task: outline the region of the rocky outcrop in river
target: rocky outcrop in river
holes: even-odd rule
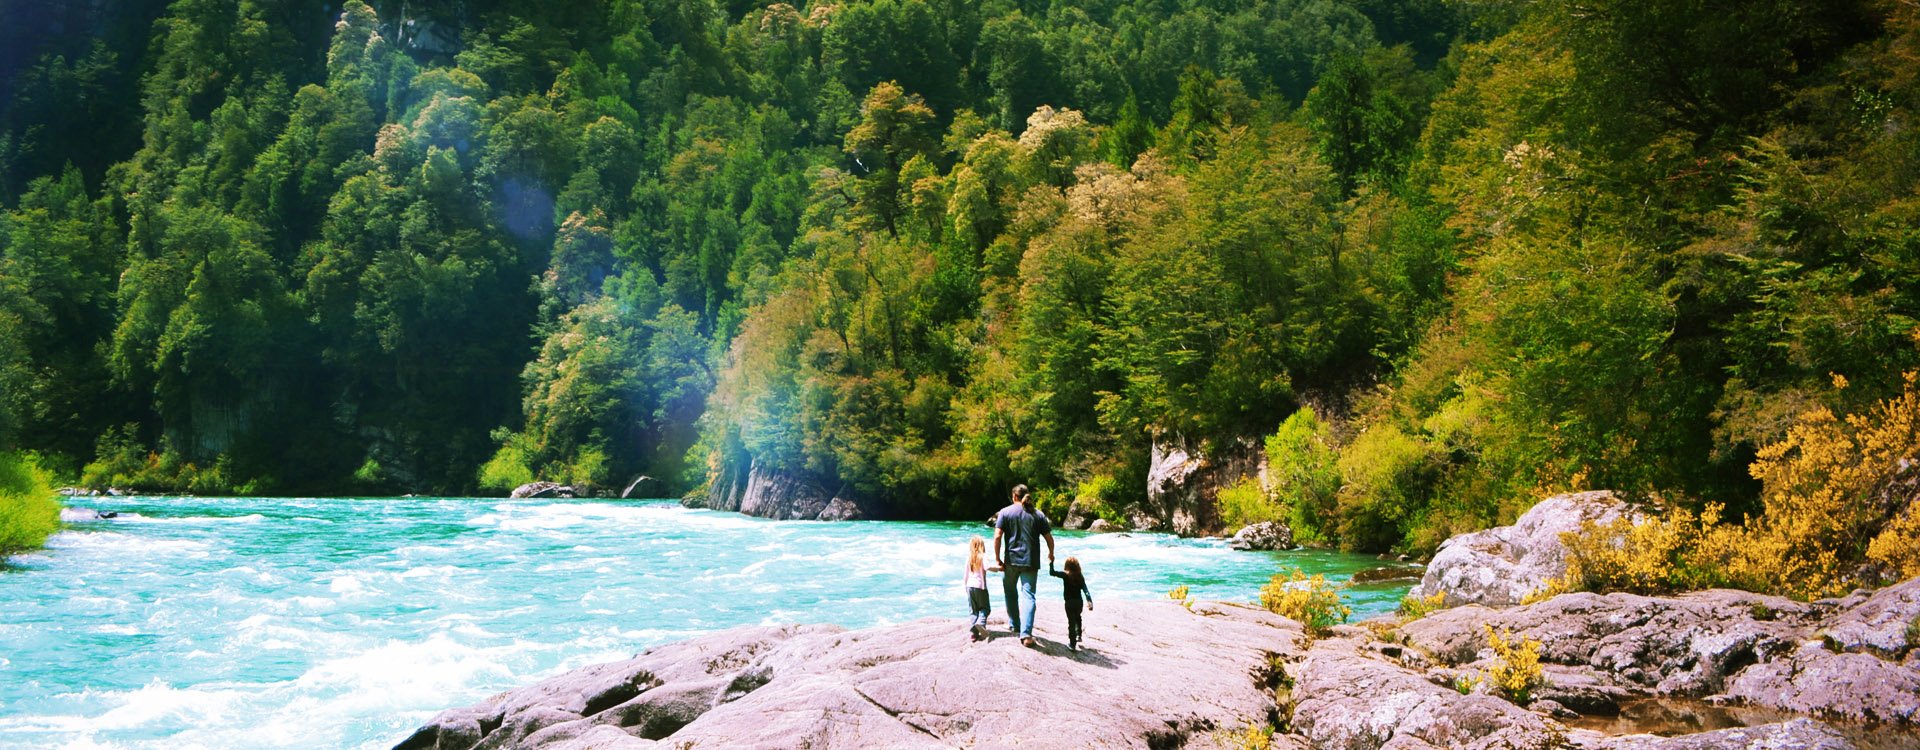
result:
[[[62,507],[59,512],[59,518],[62,523],[70,523],[87,522],[113,519],[118,517],[118,513],[113,511],[104,512],[89,508],[77,507]]]
[[[684,500],[682,504],[781,520],[818,520],[829,521],[856,520],[874,517],[874,513],[842,485],[836,490],[820,479],[808,473],[773,469],[755,461],[745,470],[724,471],[712,481],[705,496],[694,496]]]
[[[570,499],[576,496],[575,490],[572,486],[564,485],[548,481],[535,481],[517,487],[511,491],[509,497],[517,499],[528,498],[553,498]]]
[[[1065,651],[1060,618],[1041,615],[1039,648],[1023,648],[1001,628],[989,643],[969,643],[958,617],[854,631],[820,625],[741,628],[659,647],[630,660],[588,667],[438,715],[395,750],[692,748],[1043,747],[1209,747],[1231,743],[1249,727],[1273,730],[1273,747],[1360,750],[1467,748],[1651,750],[1730,750],[1734,748],[1887,748],[1919,746],[1920,652],[1906,638],[1920,612],[1920,578],[1873,594],[1805,605],[1741,592],[1714,591],[1673,598],[1579,594],[1514,608],[1460,607],[1405,624],[1387,620],[1335,627],[1327,637],[1310,640],[1298,624],[1251,606],[1226,603],[1105,602],[1088,614],[1085,651]],[[1581,727],[1574,713],[1607,714],[1649,696],[1693,700],[1700,704],[1752,705],[1790,712],[1752,726],[1676,733],[1677,726],[1644,727],[1684,736],[1609,733]],[[1524,707],[1479,689],[1456,690],[1456,677],[1483,674],[1493,665],[1485,634],[1488,626],[1540,640],[1547,681]]]
[[[1294,543],[1292,531],[1285,523],[1268,521],[1253,524],[1243,527],[1228,540],[1229,546],[1234,549],[1243,550],[1266,551],[1293,549]]]

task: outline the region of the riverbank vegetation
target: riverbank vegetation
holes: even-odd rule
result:
[[[58,502],[48,474],[37,466],[32,457],[16,453],[0,453],[0,558],[13,553],[38,548],[60,525]]]
[[[1723,586],[1808,599],[1842,595],[1856,588],[1920,576],[1920,509],[1912,502],[1920,483],[1920,465],[1913,459],[1920,450],[1920,394],[1910,373],[1903,393],[1843,418],[1822,407],[1805,411],[1787,429],[1785,438],[1762,449],[1751,470],[1762,483],[1763,510],[1739,522],[1723,521],[1721,505],[1710,504],[1696,515],[1684,508],[1671,509],[1662,517],[1640,520],[1621,518],[1606,524],[1585,523],[1578,532],[1567,534],[1569,569],[1555,588],[1656,594]]]
[[[616,489],[643,472],[682,492],[750,464],[878,498],[897,516],[975,516],[1023,481],[1064,506],[1081,493],[1113,520],[1142,498],[1155,442],[1264,448],[1269,478],[1222,492],[1227,521],[1286,520],[1299,538],[1366,550],[1429,551],[1449,535],[1508,521],[1543,493],[1596,486],[1668,501],[1674,523],[1745,529],[1807,556],[1806,593],[1829,586],[1827,559],[1911,561],[1911,549],[1877,535],[1917,523],[1895,508],[1853,513],[1866,481],[1915,453],[1911,443],[1830,459],[1827,441],[1877,431],[1920,363],[1920,10],[1893,0],[1746,3],[1267,0],[1252,3],[867,1],[804,5],[679,0],[348,2],[340,13],[280,0],[153,0],[66,11],[93,36],[55,36],[5,60],[0,137],[0,427],[62,471],[99,483],[185,491],[467,492],[541,478]],[[1794,546],[1809,512],[1842,526],[1815,547]]]

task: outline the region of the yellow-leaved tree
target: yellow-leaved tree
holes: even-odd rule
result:
[[[1801,413],[1780,440],[1762,447],[1749,470],[1762,484],[1763,510],[1737,525],[1719,523],[1720,507],[1710,504],[1698,517],[1678,508],[1663,518],[1584,525],[1580,531],[1562,535],[1569,548],[1569,575],[1560,588],[1651,593],[1721,586],[1813,599],[1920,576],[1920,438],[1920,396],[1915,373],[1907,373],[1903,393],[1841,418],[1823,406]],[[1846,388],[1845,378],[1835,376],[1835,387]]]
[[[1743,539],[1718,551],[1727,556],[1729,583],[1755,590],[1773,589],[1804,598],[1837,595],[1855,587],[1883,582],[1856,575],[1864,559],[1870,565],[1866,576],[1899,579],[1919,574],[1913,489],[1920,484],[1920,392],[1915,391],[1915,373],[1906,374],[1904,393],[1882,401],[1865,411],[1842,418],[1821,407],[1803,413],[1781,441],[1762,447],[1750,471],[1763,485],[1764,513],[1749,520]],[[1836,376],[1835,386],[1845,387],[1845,380]]]

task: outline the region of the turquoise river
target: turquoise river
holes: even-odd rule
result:
[[[77,524],[50,539],[47,548],[0,566],[0,748],[387,748],[439,710],[590,663],[624,658],[653,645],[732,626],[784,622],[829,622],[855,628],[929,617],[955,618],[956,647],[965,647],[958,620],[967,613],[960,577],[967,537],[988,530],[982,524],[902,522],[778,522],[657,502],[467,499],[131,498],[86,498],[86,505],[123,514],[114,520]],[[1295,566],[1339,580],[1378,563],[1370,557],[1311,551],[1260,553],[1231,551],[1220,540],[1187,540],[1159,534],[1095,535],[1059,534],[1060,555],[1082,559],[1095,600],[1157,597],[1183,583],[1198,597],[1251,601],[1274,570]],[[1346,592],[1357,618],[1390,611],[1406,586],[1355,586]],[[1040,631],[1062,628],[1055,581],[1042,577]]]

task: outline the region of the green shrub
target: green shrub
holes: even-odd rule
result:
[[[96,442],[96,459],[84,467],[81,478],[82,485],[98,488],[118,487],[144,491],[175,491],[209,495],[252,494],[271,482],[268,477],[252,476],[243,480],[229,456],[219,455],[211,465],[204,466],[187,459],[164,439],[158,452],[145,448],[138,438],[136,425],[129,424],[107,430]]]
[[[1334,625],[1344,623],[1351,614],[1351,608],[1344,603],[1339,587],[1327,582],[1324,575],[1318,574],[1309,577],[1298,567],[1285,574],[1275,574],[1261,591],[1261,605],[1270,611],[1303,624],[1310,635],[1321,635]]]
[[[1409,435],[1391,424],[1380,424],[1363,431],[1341,455],[1338,463],[1343,481],[1338,498],[1339,532],[1343,547],[1360,550],[1385,550],[1404,539],[1406,530],[1414,525],[1417,512],[1425,506],[1425,498],[1437,468],[1431,448],[1418,437]]]
[[[37,464],[32,456],[13,453],[0,453],[0,555],[37,548],[59,527],[59,504],[50,478]]]
[[[1445,592],[1437,592],[1429,597],[1416,597],[1410,593],[1401,599],[1398,610],[1401,616],[1408,621],[1417,620],[1444,608]]]
[[[608,484],[608,462],[604,451],[597,448],[582,449],[567,468],[565,481],[577,487],[600,487]]]
[[[1074,500],[1082,504],[1083,510],[1120,527],[1126,525],[1125,519],[1118,509],[1122,503],[1122,488],[1120,483],[1111,473],[1101,473],[1094,475],[1077,486],[1074,495]],[[1064,519],[1064,515],[1058,517]]]
[[[480,469],[477,477],[481,488],[508,491],[535,480],[532,470],[527,464],[527,456],[520,440],[509,438]]]
[[[376,484],[384,477],[384,469],[371,455],[353,475],[355,480],[364,484]]]
[[[1269,464],[1268,473],[1272,482],[1272,499],[1286,510],[1286,518],[1297,541],[1324,541],[1332,525],[1342,481],[1338,457],[1330,429],[1312,410],[1302,408],[1286,419],[1264,445]]]
[[[150,461],[158,458],[139,444],[136,425],[128,424],[108,429],[100,435],[95,444],[95,460],[82,469],[81,484],[97,488],[133,486],[136,480],[146,469]]]
[[[1255,523],[1284,520],[1287,511],[1278,505],[1255,478],[1248,477],[1229,487],[1221,489],[1216,496],[1223,523],[1229,530]]]

